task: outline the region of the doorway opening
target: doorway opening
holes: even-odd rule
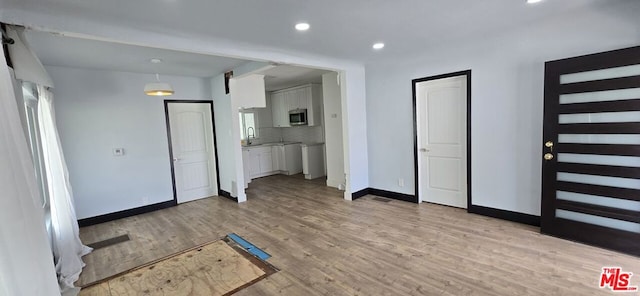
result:
[[[276,65],[252,73],[264,75],[265,92],[265,107],[242,108],[239,112],[239,130],[242,154],[242,168],[245,190],[249,189],[253,179],[279,175],[278,179],[287,176],[292,183],[315,182],[343,191],[346,187],[345,166],[344,162],[343,103],[340,84],[340,75],[335,71],[290,65]]]
[[[429,202],[467,209],[472,205],[471,196],[471,70],[452,73],[416,79],[412,81],[414,116],[414,154],[416,194],[419,202]]]

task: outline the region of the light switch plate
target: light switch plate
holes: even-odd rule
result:
[[[123,156],[124,154],[124,148],[114,148],[113,151],[113,155],[116,156]]]

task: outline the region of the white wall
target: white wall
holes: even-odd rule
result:
[[[131,27],[123,27],[116,24],[107,24],[77,19],[63,18],[59,16],[15,10],[0,16],[4,22],[15,24],[44,31],[60,33],[70,37],[84,38],[183,51],[204,54],[226,56],[251,60],[267,61],[339,71],[341,75],[341,89],[343,100],[343,114],[345,119],[343,127],[345,151],[345,171],[348,175],[345,198],[350,199],[351,191],[356,191],[369,187],[369,167],[367,153],[367,148],[365,90],[365,78],[364,67],[361,63],[287,50],[248,45],[227,40],[191,35],[187,31],[182,34],[171,34],[164,32],[157,32]],[[241,153],[239,141],[237,151]]]
[[[515,28],[496,36],[482,36],[436,50],[426,51],[419,57],[367,65],[367,113],[370,178],[371,187],[414,195],[413,118],[411,84],[412,79],[470,69],[472,70],[472,196],[473,204],[536,215],[540,215],[543,94],[544,62],[552,60],[636,45],[640,43],[637,15],[625,11],[624,4],[615,10],[579,11],[520,28]],[[397,178],[405,179],[405,187],[398,187]]]
[[[366,90],[359,86],[365,84],[365,73],[364,69],[352,69],[340,72],[342,105],[343,115],[343,144],[345,153],[344,157],[346,180],[346,190],[343,197],[348,200],[352,199],[351,193],[370,187],[369,174],[368,129],[366,101],[367,103]]]
[[[237,189],[232,186],[232,182],[236,182],[236,167],[235,167],[232,131],[232,118],[231,100],[230,95],[225,94],[224,73],[211,79],[211,90],[214,103],[215,123],[215,127],[217,140],[220,184],[220,189],[232,194],[233,192],[236,197],[235,191]]]
[[[75,198],[77,215],[81,219],[166,201],[173,200],[167,132],[163,99],[186,99],[203,100],[211,98],[207,84],[202,78],[170,76],[161,76],[162,80],[170,83],[176,91],[175,95],[163,98],[146,96],[142,91],[145,83],[155,80],[154,75],[122,72],[103,71],[47,66],[47,70],[54,80],[54,103],[56,110],[56,119],[68,167]],[[112,156],[112,148],[124,148],[125,156]]]
[[[337,187],[344,182],[344,159],[343,146],[342,119],[342,103],[339,84],[338,86],[338,74],[334,72],[322,75],[323,96],[325,132],[326,165],[327,175],[327,186]]]
[[[238,105],[233,103],[230,95],[225,93],[224,77],[224,73],[210,79],[211,95],[214,101],[215,120],[218,149],[218,156],[219,160],[221,189],[238,198],[238,202],[246,201],[246,196],[244,192],[244,181],[242,159],[242,154],[239,130],[239,109]],[[269,63],[259,62],[249,62],[233,69],[234,77],[238,77],[269,66]]]

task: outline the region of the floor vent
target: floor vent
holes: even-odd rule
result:
[[[390,202],[391,200],[392,199],[388,199],[379,197],[373,197],[372,200],[382,202]]]
[[[94,249],[97,249],[104,248],[110,246],[120,243],[125,242],[130,240],[130,237],[126,234],[104,240],[86,245]]]

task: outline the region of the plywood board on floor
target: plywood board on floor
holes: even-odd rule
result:
[[[196,248],[148,265],[141,267],[81,290],[80,296],[147,295],[226,295],[252,283],[268,275],[265,271],[225,242],[220,240]]]

